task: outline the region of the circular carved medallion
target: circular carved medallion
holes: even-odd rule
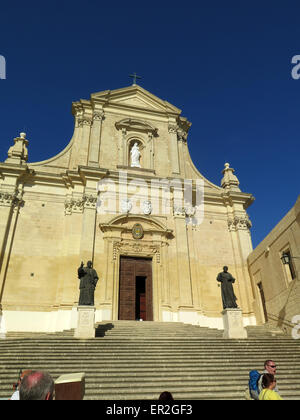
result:
[[[144,235],[144,233],[143,228],[141,224],[138,223],[134,225],[132,229],[132,235],[134,239],[142,239]]]

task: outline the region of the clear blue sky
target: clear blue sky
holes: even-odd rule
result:
[[[292,57],[300,53],[300,3],[295,1],[175,1],[73,1],[14,1],[1,3],[0,54],[5,57],[7,65],[7,80],[0,80],[0,162],[6,159],[8,149],[19,132],[25,130],[29,141],[29,162],[37,161],[53,157],[68,144],[73,132],[72,101],[87,99],[94,92],[125,87],[131,84],[130,73],[135,72],[144,78],[138,83],[150,92],[182,109],[182,114],[193,123],[189,136],[189,148],[194,162],[202,174],[215,184],[220,185],[224,163],[228,161],[235,168],[242,191],[252,193],[257,199],[248,211],[253,224],[252,235],[254,247],[265,237],[294,204],[299,194],[300,81],[291,77]]]

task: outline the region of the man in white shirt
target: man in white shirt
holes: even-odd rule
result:
[[[275,376],[276,374],[276,367],[277,369],[276,363],[272,360],[266,360],[264,364],[264,367],[265,369],[261,375],[258,382],[258,386],[259,394],[262,390],[262,382],[263,374],[265,373],[269,373]],[[279,393],[277,385],[277,381],[276,383],[276,387],[273,389],[278,393]]]

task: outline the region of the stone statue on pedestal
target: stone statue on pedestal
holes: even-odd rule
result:
[[[97,272],[93,269],[93,265],[91,261],[88,261],[87,266],[88,267],[84,267],[83,261],[78,269],[78,278],[80,279],[80,283],[79,287],[80,291],[79,302],[78,306],[94,306],[94,292],[97,284],[98,278]]]
[[[223,268],[223,272],[219,273],[217,277],[217,281],[221,283],[221,292],[223,305],[223,309],[230,308],[236,308],[238,307],[236,303],[237,298],[236,297],[234,293],[233,286],[233,282],[234,284],[235,280],[232,275],[228,272],[228,268],[229,267],[225,266]]]

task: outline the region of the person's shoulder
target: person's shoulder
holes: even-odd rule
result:
[[[282,400],[282,399],[278,393],[273,390],[267,389],[263,389],[260,394],[259,397],[260,400]]]
[[[282,400],[282,398],[276,391],[272,390],[271,393],[272,391],[271,398],[269,399],[276,400]]]
[[[259,396],[259,400],[270,400],[271,398],[270,399],[270,394],[271,390],[267,389],[263,389],[260,393]]]

